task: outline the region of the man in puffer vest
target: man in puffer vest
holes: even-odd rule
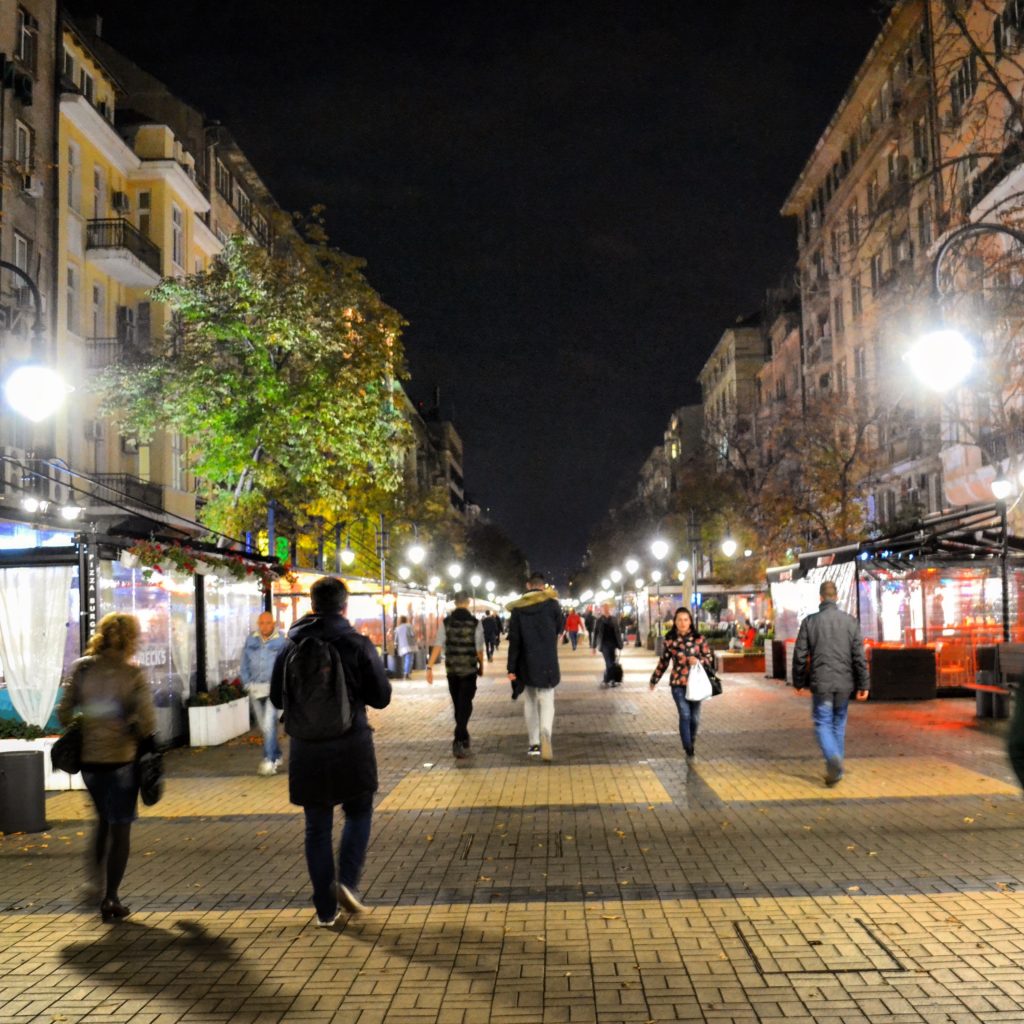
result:
[[[433,668],[443,649],[450,694],[453,702],[455,725],[452,749],[453,756],[458,759],[467,757],[471,746],[468,725],[472,713],[478,678],[483,672],[484,650],[484,633],[482,625],[469,610],[470,596],[460,592],[455,598],[455,609],[438,626],[426,670],[427,684],[433,684]]]

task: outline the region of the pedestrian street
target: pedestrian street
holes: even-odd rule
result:
[[[758,675],[723,675],[724,694],[705,703],[694,759],[684,758],[667,677],[650,693],[651,653],[627,647],[621,688],[600,688],[601,658],[562,646],[551,764],[528,756],[521,701],[511,701],[501,647],[480,686],[470,727],[471,757],[452,759],[450,698],[443,679],[395,681],[392,707],[372,713],[382,782],[362,890],[372,912],[315,929],[302,845],[302,813],[287,802],[287,776],[257,777],[261,749],[255,734],[222,747],[169,753],[167,795],[137,823],[122,896],[134,913],[124,923],[107,925],[78,897],[91,811],[82,792],[53,793],[47,801],[49,832],[0,837],[0,1022],[278,1022],[523,1022],[767,1022],[848,1024],[1024,1021],[1024,802],[1005,758],[1005,722],[975,721],[973,699],[851,705],[845,779],[827,789],[811,725],[809,697]]]

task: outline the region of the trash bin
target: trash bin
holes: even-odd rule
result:
[[[0,753],[0,833],[27,832],[46,831],[44,773],[44,755],[42,751],[11,751]]]

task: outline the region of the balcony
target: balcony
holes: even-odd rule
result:
[[[93,496],[96,500],[118,505],[141,504],[149,507],[164,508],[163,487],[129,474],[98,474],[94,477],[96,485]]]
[[[161,278],[161,253],[159,248],[145,237],[125,218],[90,219],[87,224],[86,253],[87,259],[111,277],[128,287],[147,288],[154,286]]]
[[[92,370],[100,370],[116,364],[133,363],[142,357],[143,353],[134,337],[124,336],[115,337],[94,337],[86,339],[86,368]]]

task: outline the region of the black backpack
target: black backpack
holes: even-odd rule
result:
[[[283,701],[285,731],[289,736],[303,740],[322,740],[338,738],[351,728],[353,721],[353,706],[340,657],[334,645],[314,636],[306,636],[294,644],[287,653],[284,666]]]

